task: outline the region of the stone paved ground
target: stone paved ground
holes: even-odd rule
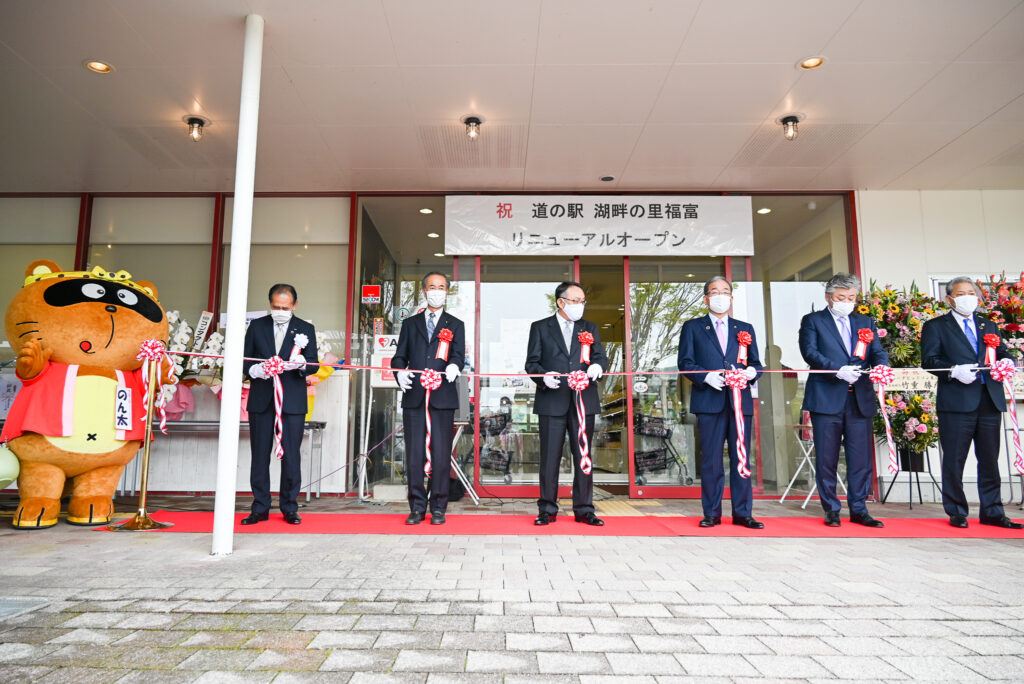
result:
[[[169,533],[105,533],[63,525],[34,533],[0,528],[0,597],[44,597],[49,604],[15,617],[0,618],[0,681],[62,682],[668,682],[787,681],[1024,680],[1024,585],[1020,581],[1024,540],[869,540],[564,537],[237,535],[234,555],[211,558],[209,535]]]

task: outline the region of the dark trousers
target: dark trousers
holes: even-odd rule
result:
[[[816,458],[816,482],[823,509],[827,512],[839,512],[842,507],[837,494],[839,451],[841,443],[845,445],[848,481],[848,505],[851,513],[862,514],[867,513],[866,501],[871,491],[874,451],[871,417],[864,417],[859,410],[854,392],[849,392],[843,414],[824,414],[811,412]]]
[[[580,455],[578,437],[579,423],[575,408],[563,416],[539,415],[540,461],[539,477],[540,483],[540,497],[537,502],[539,512],[558,513],[558,481],[564,441],[568,432],[574,474],[572,491],[573,509],[576,514],[593,513],[593,474],[583,474],[579,465]],[[590,457],[593,462],[593,449],[594,415],[587,415],[585,421],[585,429],[590,450]]]
[[[451,471],[452,446],[454,431],[454,409],[442,409],[430,408],[431,426],[431,467],[429,503],[424,470],[426,429],[425,412],[422,406],[417,408],[403,409],[403,417],[409,504],[412,512],[426,512],[428,508],[432,512],[445,513],[447,509]]]
[[[267,514],[271,507],[270,470],[275,414],[272,408],[269,412],[249,413],[251,456],[250,483],[253,494],[252,512],[258,515]],[[283,426],[282,443],[284,453],[281,463],[279,506],[282,513],[296,513],[298,509],[297,500],[301,485],[301,444],[304,432],[305,415],[284,413],[282,417]]]
[[[1001,414],[985,391],[976,412],[965,413],[944,411],[938,413],[940,440],[943,452],[942,477],[942,494],[944,510],[950,516],[967,516],[969,511],[962,480],[969,449],[973,440],[977,462],[977,476],[981,519],[998,518],[1005,514],[1001,499],[1001,482],[998,463],[1000,444]]]
[[[701,459],[701,485],[703,512],[705,516],[721,516],[724,488],[723,447],[727,437],[729,442],[730,488],[733,516],[748,517],[752,512],[752,487],[750,479],[740,477],[737,471],[738,460],[736,423],[732,409],[728,408],[720,413],[696,413],[700,437]],[[744,416],[745,445],[750,463],[751,425],[750,416]]]

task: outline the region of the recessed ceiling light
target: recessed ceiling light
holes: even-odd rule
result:
[[[434,256],[439,258],[443,258],[445,255],[442,253],[434,253]]]
[[[756,213],[761,215],[765,215],[771,213],[771,209],[767,207],[763,207],[759,209],[758,209]]]
[[[821,56],[813,56],[802,60],[799,64],[800,68],[807,70],[815,69],[823,65],[825,61],[825,58]]]
[[[439,234],[435,232],[431,232],[427,234],[428,239],[429,238],[439,238]]]
[[[421,208],[418,213],[425,214],[432,214],[433,210],[429,208]]]
[[[603,182],[610,182],[615,180],[613,176],[604,176],[599,179]]]
[[[82,63],[88,69],[96,73],[105,74],[111,73],[116,70],[112,64],[98,60],[87,60]]]
[[[687,276],[686,277],[690,278],[694,277],[694,275],[693,273],[689,273],[685,275]]]

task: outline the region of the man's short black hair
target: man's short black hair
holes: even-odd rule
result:
[[[564,293],[571,287],[579,287],[582,291],[583,287],[582,284],[578,282],[574,281],[564,281],[557,286],[555,290],[555,295],[556,299],[563,298]]]
[[[268,295],[268,300],[272,300],[276,294],[287,293],[291,295],[293,304],[297,303],[297,293],[294,287],[291,284],[277,283],[270,288]]]
[[[426,290],[427,284],[427,279],[432,276],[436,275],[444,277],[446,284],[446,289],[450,288],[450,281],[448,277],[445,273],[437,271],[431,271],[425,275],[421,281],[421,289]]]

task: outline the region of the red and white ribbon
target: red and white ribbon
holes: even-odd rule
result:
[[[992,367],[996,365],[996,351],[1000,343],[999,335],[991,334],[992,333],[984,335],[983,340],[986,348],[985,351],[985,365]]]
[[[575,391],[575,400],[578,422],[578,432],[577,436],[580,454],[580,469],[583,474],[589,475],[592,470],[592,463],[586,431],[586,411],[582,393],[589,385],[589,378],[585,372],[581,370],[570,372],[567,381],[570,388]],[[580,333],[585,334],[589,335],[591,333]]]
[[[858,331],[858,341],[854,350],[853,355],[863,360],[866,358],[867,349],[867,345],[873,341],[875,337],[873,330],[867,328],[863,328]]]
[[[742,392],[747,386],[748,382],[744,370],[738,369],[731,369],[724,372],[725,384],[732,389],[732,400],[737,436],[736,444],[737,458],[737,472],[741,478],[749,479],[751,475],[748,464],[745,435],[745,421],[742,409]]]
[[[1009,396],[1008,409],[1012,427],[1013,443],[1015,454],[1014,466],[1018,473],[1024,475],[1024,452],[1022,448],[1018,418],[1016,408],[1016,399],[1013,384],[1016,369],[1011,359],[1001,359],[994,364],[991,369],[991,375],[993,379],[1003,384]]]
[[[594,338],[591,332],[583,331],[578,334],[578,340],[581,345],[580,362],[590,364],[591,362],[591,347],[594,342]]]
[[[435,358],[447,361],[449,352],[450,344],[453,339],[453,333],[449,328],[444,328],[439,331],[437,336],[439,341]]]
[[[752,342],[752,337],[750,333],[746,331],[740,331],[737,335],[738,350],[737,359],[737,364],[747,365],[748,361],[748,349]]]
[[[895,374],[892,368],[884,365],[880,365],[872,368],[869,373],[870,380],[876,387],[877,395],[885,429],[889,456],[888,470],[891,475],[896,475],[899,471],[898,457],[889,419],[884,393],[885,387],[893,382],[895,378]]]
[[[261,363],[266,375],[272,379],[275,411],[274,436],[274,456],[279,459],[283,459],[283,386],[279,376],[285,371],[285,362],[281,357],[275,356]]]
[[[136,359],[144,362],[142,376],[144,393],[148,398],[150,370],[147,364],[157,362],[157,387],[155,391],[160,397],[155,404],[160,416],[159,427],[162,434],[167,434],[166,423],[166,415],[162,390],[163,386],[163,378],[162,359],[167,356],[167,350],[163,342],[155,339],[150,339],[142,342]]]
[[[424,404],[426,428],[425,445],[425,453],[424,472],[426,477],[430,478],[432,471],[431,438],[431,423],[429,407],[429,403],[432,390],[438,389],[442,382],[442,377],[439,371],[432,369],[427,369],[421,374],[420,383],[426,389]]]

